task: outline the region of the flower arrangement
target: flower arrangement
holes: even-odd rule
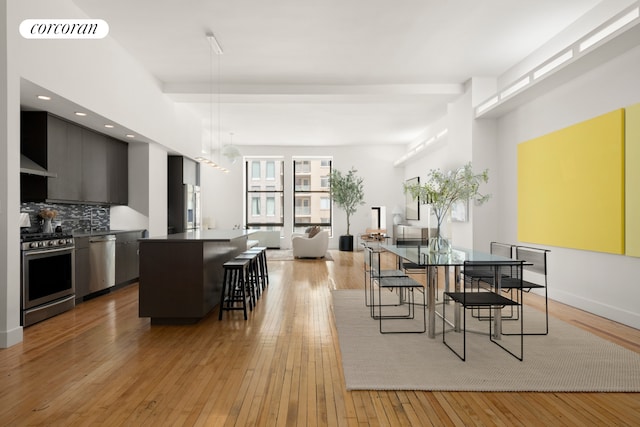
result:
[[[471,162],[457,169],[444,172],[437,170],[431,170],[427,182],[422,185],[420,183],[404,185],[404,192],[409,194],[415,199],[417,198],[421,203],[430,205],[436,218],[438,231],[437,242],[437,246],[444,244],[446,249],[447,242],[442,242],[442,236],[440,236],[440,231],[442,223],[447,213],[456,201],[472,199],[478,204],[482,204],[490,198],[490,195],[482,195],[479,190],[480,184],[488,182],[488,168],[478,174],[473,173]]]
[[[49,220],[53,219],[57,216],[58,212],[55,210],[48,209],[44,209],[39,212],[38,216],[43,219],[49,219]]]

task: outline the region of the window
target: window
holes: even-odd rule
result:
[[[266,164],[266,179],[269,180],[274,180],[275,178],[275,162],[273,161],[267,161]]]
[[[280,159],[268,158],[254,158],[247,160],[245,165],[246,179],[246,226],[253,229],[274,230],[272,229],[284,226],[284,161]],[[260,175],[264,169],[265,177]]]
[[[257,217],[255,216],[260,216],[260,198],[256,196],[253,196],[251,200],[252,200],[251,205],[252,212],[252,216]]]
[[[320,200],[320,209],[323,210],[330,210],[331,208],[330,200],[332,200],[328,197],[322,197]]]
[[[267,196],[266,201],[266,215],[270,217],[271,217],[275,216],[276,212],[275,196]]]
[[[260,161],[252,161],[251,164],[251,179],[254,180],[260,180],[261,178],[261,165]]]
[[[308,159],[294,159],[293,165],[294,169],[294,232],[302,231],[310,225],[317,225],[330,231],[332,223],[332,219],[330,196],[329,178],[331,171],[331,158],[318,158]]]

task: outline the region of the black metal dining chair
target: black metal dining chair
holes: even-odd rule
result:
[[[519,360],[523,361],[524,339],[522,306],[520,302],[506,297],[499,292],[491,290],[479,289],[475,290],[469,287],[463,286],[461,291],[451,292],[444,292],[445,296],[455,302],[458,307],[462,308],[462,317],[461,324],[457,325],[462,334],[462,350],[456,349],[447,339],[447,304],[443,304],[442,312],[443,322],[443,343],[462,360],[466,362],[467,344],[467,310],[480,309],[488,310],[489,315],[489,340]],[[495,311],[512,306],[519,311],[520,328],[519,333],[514,334],[520,336],[519,345],[519,351],[509,348],[501,342],[502,328],[501,320],[497,325],[499,329],[495,330],[494,321],[497,315]],[[464,269],[475,269],[487,271],[491,270],[495,279],[501,278],[506,274],[514,274],[514,269],[521,272],[515,274],[521,281],[523,262],[515,260],[512,261],[464,261]],[[476,322],[479,324],[487,324],[484,322]],[[522,287],[518,292],[522,293]]]
[[[507,277],[502,279],[501,284],[501,291],[510,293],[510,297],[521,303],[523,295],[533,290],[539,290],[544,292],[545,308],[545,325],[543,330],[529,330],[523,335],[547,335],[549,330],[548,313],[548,302],[547,283],[548,279],[547,270],[547,255],[551,250],[521,246],[515,246],[515,258],[520,261],[523,261],[523,267],[522,271],[515,270],[514,273],[520,273],[521,277]],[[494,285],[493,279],[484,278],[482,281],[492,286]],[[513,320],[519,320],[514,315]],[[527,274],[526,280],[522,275]]]
[[[379,321],[379,333],[426,333],[426,295],[424,291],[424,285],[409,277],[400,270],[382,270],[381,265],[381,251],[369,248],[370,258],[370,277],[371,317]],[[422,312],[422,321],[417,328],[415,322],[404,322],[411,326],[394,329],[385,328],[386,321],[413,320],[420,311]],[[416,293],[422,295],[422,302],[416,300]]]

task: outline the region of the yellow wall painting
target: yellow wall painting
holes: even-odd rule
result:
[[[623,254],[625,249],[624,220],[625,210],[624,110],[620,109],[518,145],[518,239],[523,242],[619,254]]]
[[[626,116],[625,120],[626,132],[625,144],[626,158],[625,172],[626,176],[625,191],[626,191],[625,216],[626,220],[625,229],[626,255],[640,257],[640,104],[636,104],[625,109]]]

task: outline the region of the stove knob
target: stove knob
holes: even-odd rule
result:
[[[51,240],[47,242],[48,244],[48,246],[54,246],[56,245],[56,241],[55,240]]]
[[[68,242],[67,241],[66,239],[59,239],[58,242],[59,245],[63,245]]]
[[[67,239],[67,243],[69,244],[73,244],[74,242],[72,238],[68,238],[70,239]]]
[[[39,246],[38,242],[31,242],[30,244],[29,242],[29,247],[32,248],[37,248]]]

